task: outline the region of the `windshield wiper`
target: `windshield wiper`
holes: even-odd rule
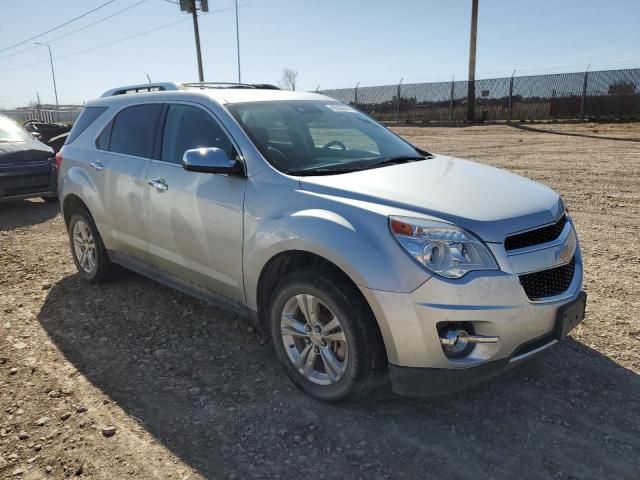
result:
[[[388,165],[412,162],[427,159],[425,156],[413,156],[400,155],[377,159],[374,163],[370,163],[372,159],[365,159],[342,166],[338,165],[304,169],[288,170],[286,174],[297,176],[332,175],[367,170],[373,168],[378,168]]]
[[[412,156],[400,155],[398,156],[393,156],[384,158],[368,165],[364,168],[375,168],[394,164],[407,163],[427,159],[423,156]]]
[[[297,169],[293,169],[286,172],[289,175],[298,176],[302,176],[331,175],[338,174],[349,173],[361,170],[361,168],[345,167],[317,167],[319,168]]]

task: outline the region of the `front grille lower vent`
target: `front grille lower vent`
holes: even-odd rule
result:
[[[50,178],[48,174],[43,175],[28,175],[5,177],[0,177],[0,192],[11,195],[27,194],[31,192],[36,192],[45,190],[49,187]]]
[[[576,261],[575,255],[569,263],[561,266],[533,273],[521,275],[519,277],[521,283],[529,299],[534,300],[538,300],[559,295],[567,291],[573,279],[575,272]]]
[[[558,238],[562,232],[567,221],[565,214],[555,224],[521,233],[510,236],[505,239],[505,249],[508,251],[541,244],[552,241]]]

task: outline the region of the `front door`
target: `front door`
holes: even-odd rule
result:
[[[227,134],[210,113],[199,106],[175,103],[169,105],[166,115],[159,159],[150,161],[146,176],[147,184],[146,192],[148,250],[154,266],[195,285],[237,301],[244,300],[242,268],[243,220],[243,205],[246,181],[242,178],[218,174],[192,172],[184,170],[181,165],[182,156],[187,149],[206,147],[217,147],[222,149],[231,157],[238,154]]]

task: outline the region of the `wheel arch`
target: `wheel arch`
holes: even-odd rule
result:
[[[84,209],[90,214],[89,208],[86,204],[78,195],[74,194],[68,194],[64,199],[62,203],[62,211],[65,224],[69,228],[69,223],[74,212],[75,212],[79,209]]]
[[[277,253],[266,262],[261,271],[258,279],[255,297],[259,321],[262,323],[272,295],[281,279],[292,272],[313,266],[321,266],[341,277],[357,288],[356,283],[339,267],[329,260],[318,254],[302,250],[288,250]]]
[[[349,287],[353,288],[353,294],[359,297],[374,319],[380,335],[383,341],[386,355],[388,339],[385,335],[371,306],[356,283],[346,272],[333,262],[319,254],[303,250],[286,250],[275,255],[268,260],[262,269],[258,279],[256,295],[257,309],[257,321],[264,330],[268,332],[268,310],[271,298],[281,279],[295,271],[316,266],[326,270],[331,275],[335,275]]]

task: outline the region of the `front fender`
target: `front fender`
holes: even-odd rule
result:
[[[270,259],[283,252],[290,251],[303,251],[318,255],[333,263],[343,271],[358,285],[372,289],[397,292],[411,292],[428,279],[429,275],[415,264],[399,247],[389,230],[387,217],[363,208],[333,202],[296,190],[289,202],[280,198],[270,211],[277,213],[282,206],[284,213],[270,215],[261,208],[261,215],[249,215],[249,225],[245,225],[245,250],[244,261],[245,285],[248,307],[257,311],[257,291],[260,274]],[[248,197],[246,204],[249,208],[254,207]],[[298,205],[297,209],[291,209],[291,205]]]

